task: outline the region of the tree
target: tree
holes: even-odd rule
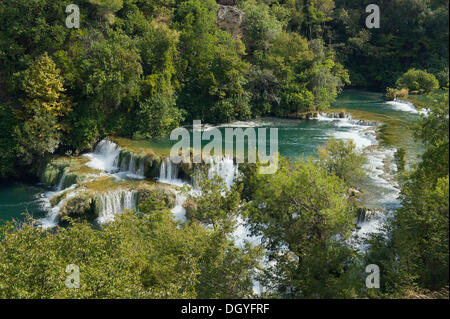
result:
[[[47,231],[34,225],[26,223],[19,228],[15,227],[11,222],[0,228],[0,297],[5,298],[148,298],[247,298],[252,296],[252,280],[258,261],[255,250],[235,247],[233,241],[229,239],[221,232],[212,231],[195,222],[181,226],[175,221],[163,199],[151,195],[147,200],[141,203],[139,212],[126,212],[117,216],[116,220],[98,229],[93,229],[90,224],[70,221],[68,227]],[[76,289],[68,289],[64,284],[69,274],[65,272],[69,264],[77,265],[80,272],[80,287]]]
[[[353,141],[349,141],[337,140],[333,138],[330,138],[323,147],[319,147],[318,152],[319,163],[331,174],[334,174],[346,182],[349,186],[356,187],[366,178],[366,174],[363,165],[367,163],[367,159],[365,155],[355,149],[356,147]]]
[[[243,25],[246,45],[251,55],[255,50],[266,52],[271,43],[282,31],[282,25],[272,13],[269,6],[263,3],[258,3],[255,1],[245,1],[241,6],[246,16]]]
[[[255,175],[257,185],[249,214],[251,229],[255,235],[261,235],[274,266],[269,268],[265,279],[272,288],[276,296],[299,298],[323,297],[353,295],[356,288],[351,283],[355,275],[352,270],[353,250],[344,242],[349,237],[354,224],[354,213],[346,198],[346,188],[341,180],[316,164],[311,159],[297,161],[294,165],[283,159],[277,172],[273,175]]]
[[[177,103],[185,108],[189,114],[188,120],[199,119],[213,123],[233,120],[238,118],[247,119],[250,115],[247,95],[244,90],[245,80],[244,76],[248,68],[248,64],[242,61],[241,57],[244,53],[243,44],[238,40],[234,40],[231,35],[219,29],[216,23],[216,14],[217,6],[215,2],[210,0],[206,1],[191,0],[182,2],[177,8],[175,15],[175,24],[180,33],[179,49],[182,53],[181,60],[181,68],[183,76],[182,88]],[[232,109],[225,112],[220,112],[223,106]],[[211,112],[213,108],[216,112]]]
[[[439,88],[439,83],[433,74],[428,73],[425,71],[413,69],[410,69],[400,77],[397,79],[396,84],[397,88],[400,89],[407,88],[410,92],[413,91],[427,93],[431,93]]]
[[[108,39],[103,39],[90,43],[80,66],[83,79],[83,94],[99,104],[107,114],[118,108],[123,102],[132,100],[138,93],[142,72],[141,59],[138,53],[135,42],[127,36],[121,33],[110,32]],[[90,41],[87,37],[84,41]]]
[[[14,115],[10,106],[11,105],[0,105],[0,172],[0,178],[13,175],[15,174],[17,141],[13,137],[12,139],[14,128],[17,124],[17,120]]]
[[[23,72],[16,75],[20,82],[20,86],[23,93],[23,98],[21,98],[21,107],[16,110],[16,116],[23,122],[14,129],[14,134],[18,142],[18,153],[24,159],[25,163],[30,163],[35,157],[48,155],[54,153],[60,143],[62,126],[60,119],[71,111],[69,102],[64,95],[65,90],[63,86],[64,82],[59,70],[47,53],[45,53],[36,60],[32,66]]]
[[[186,216],[190,224],[200,223],[213,231],[210,235],[210,243],[203,258],[202,272],[198,286],[199,298],[247,298],[253,296],[253,280],[260,265],[262,254],[262,247],[254,246],[249,243],[244,243],[244,247],[236,247],[233,234],[237,227],[237,218],[245,214],[244,203],[241,199],[242,185],[234,185],[229,189],[220,176],[216,175],[211,176],[200,170],[195,177],[197,190],[195,195],[189,194],[185,202]]]
[[[183,112],[175,106],[176,102],[174,97],[163,95],[165,94],[154,94],[151,98],[147,99],[139,104],[138,117],[137,134],[147,137],[162,137],[167,135],[174,129],[179,126],[180,123],[183,119]]]
[[[449,178],[448,155],[449,150],[448,119],[449,109],[447,96],[440,103],[432,106],[429,116],[422,119],[417,129],[417,136],[422,138],[426,146],[426,151],[422,156],[422,160],[414,170],[410,171],[403,177],[401,199],[402,206],[398,209],[382,235],[369,240],[370,245],[366,258],[373,261],[376,256],[389,273],[383,288],[381,292],[393,296],[401,296],[411,291],[419,292],[425,289],[435,291],[448,287],[449,279],[448,275],[449,271]]]

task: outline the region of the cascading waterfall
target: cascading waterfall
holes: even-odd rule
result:
[[[63,190],[64,183],[66,176],[66,171],[65,168],[61,177],[57,186],[57,190],[58,192]]]
[[[239,171],[238,170],[238,165],[234,164],[233,159],[229,157],[226,157],[216,161],[211,160],[210,167],[208,171],[208,178],[211,178],[216,175],[220,176],[229,190],[233,184],[235,179],[238,175]]]
[[[174,215],[175,216],[175,220],[177,220],[181,222],[185,222],[186,220],[186,216],[185,218],[186,211],[183,205],[186,199],[186,195],[180,194],[179,192],[175,191],[176,199],[175,206],[173,207],[171,211]]]
[[[329,134],[337,139],[341,139],[352,140],[359,149],[363,149],[369,146],[377,144],[376,136],[373,129],[375,125],[372,122],[360,120],[354,120],[350,114],[332,113],[320,113],[315,120],[330,122],[337,128]]]
[[[119,175],[124,175],[125,178],[136,179],[143,179],[145,178],[144,173],[144,159],[142,158],[137,157],[132,154],[130,154],[123,157],[121,163],[119,173]]]
[[[144,177],[144,159],[140,159],[139,166],[136,172],[136,175]]]
[[[119,167],[120,154],[122,150],[117,144],[106,139],[104,139],[98,143],[93,153],[83,155],[91,160],[86,165],[92,168],[104,171],[108,173],[123,173],[118,175],[121,178],[144,179],[144,158],[139,158],[138,168],[136,168],[136,156],[132,154],[127,155],[123,157]]]
[[[159,180],[162,182],[170,184],[179,185],[183,183],[178,179],[178,166],[171,161],[170,158],[166,158],[161,162],[160,169],[160,175]]]
[[[40,225],[45,229],[55,227],[57,223],[59,212],[69,199],[77,195],[79,192],[75,190],[71,192],[70,191],[74,189],[77,185],[75,184],[62,191],[52,192],[48,192],[44,194],[43,208],[48,212],[46,217],[39,220]],[[57,195],[61,194],[66,191],[69,191],[65,198],[60,201],[57,205],[52,207],[50,204],[50,199]]]
[[[97,144],[93,153],[90,153],[83,155],[91,160],[86,165],[94,169],[105,171],[109,173],[118,171],[118,165],[119,157],[121,149],[118,145],[106,139],[104,139]]]
[[[359,237],[364,237],[368,234],[380,231],[380,227],[384,224],[385,219],[390,215],[392,211],[400,205],[398,198],[399,194],[398,186],[391,176],[397,169],[395,163],[391,160],[396,150],[380,145],[376,137],[375,131],[376,123],[362,120],[356,120],[352,118],[351,114],[339,113],[320,113],[316,119],[320,121],[326,121],[332,123],[335,128],[330,134],[337,139],[349,140],[353,140],[358,150],[363,151],[366,155],[369,162],[364,167],[368,176],[368,186],[370,190],[365,192],[366,202],[370,203],[371,208],[366,212],[361,212],[356,221],[360,228],[357,232]]]
[[[119,190],[97,195],[98,223],[104,223],[109,222],[113,220],[115,215],[123,212],[127,210],[136,210],[137,204],[137,192],[132,190]]]

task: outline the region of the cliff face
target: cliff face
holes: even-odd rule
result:
[[[229,5],[222,5],[221,3],[235,3],[231,0],[225,1],[218,1],[219,7],[217,14],[217,23],[220,27],[233,35],[233,37],[239,37],[242,35],[242,31],[241,27],[244,20],[245,16],[244,12],[233,6]]]

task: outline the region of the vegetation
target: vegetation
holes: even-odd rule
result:
[[[424,71],[414,69],[410,69],[400,77],[396,81],[397,88],[401,89],[405,88],[412,92],[425,93],[431,93],[439,88],[439,83],[435,76]]]
[[[150,198],[140,205],[140,214],[128,213],[122,214],[116,221],[100,230],[94,230],[89,224],[77,222],[66,228],[59,228],[53,233],[30,226],[25,226],[18,231],[8,224],[2,228],[0,275],[1,279],[0,294],[3,298],[243,298],[251,296],[251,279],[258,254],[252,250],[236,248],[223,232],[208,230],[196,223],[179,227],[163,203],[154,198]],[[80,270],[80,289],[66,289],[65,280],[68,275],[65,271],[68,264],[76,264]]]
[[[7,224],[0,229],[0,298],[254,298],[253,284],[260,281],[266,288],[261,297],[284,298],[342,298],[431,296],[448,298],[449,272],[449,146],[448,97],[437,98],[438,89],[448,87],[448,0],[378,0],[382,13],[380,30],[364,28],[366,0],[232,0],[245,18],[232,35],[217,24],[218,3],[212,0],[78,0],[81,11],[81,29],[70,29],[65,26],[67,0],[1,0],[0,5],[0,179],[24,175],[40,175],[45,183],[53,184],[66,172],[65,186],[79,184],[88,191],[74,197],[61,211],[69,225],[49,231],[35,226],[32,220],[22,225]],[[198,180],[199,193],[185,193],[186,223],[176,222],[170,210],[175,200],[174,195],[148,181],[123,181],[119,184],[109,177],[86,181],[86,175],[98,172],[85,167],[86,160],[74,156],[91,149],[107,135],[126,149],[120,155],[121,162],[133,153],[145,162],[145,177],[155,177],[167,147],[154,145],[146,139],[166,136],[172,129],[199,119],[212,124],[263,116],[286,116],[327,110],[345,85],[386,90],[390,99],[404,98],[430,110],[414,130],[427,148],[419,164],[411,169],[405,165],[406,150],[398,149],[395,158],[400,172],[401,204],[380,234],[373,235],[365,241],[367,249],[361,253],[353,243],[359,204],[355,194],[366,178],[363,167],[367,159],[351,143],[331,139],[318,150],[317,158],[299,159],[294,163],[280,157],[278,171],[272,175],[257,175],[258,165],[242,165],[243,177],[229,190],[220,177],[204,176]],[[138,210],[121,214],[116,220],[97,229],[77,216],[93,209],[93,194],[123,187],[141,190]],[[363,280],[365,265],[378,264],[383,275],[379,291],[367,291]],[[76,264],[80,269],[81,289],[66,289],[67,265]],[[236,241],[243,222],[261,242]],[[387,139],[406,129],[396,122],[389,132],[382,132]],[[66,198],[66,192],[52,199],[54,204]]]
[[[423,118],[418,128],[417,135],[425,142],[427,149],[423,155],[421,163],[414,169],[405,174],[402,184],[402,206],[387,225],[384,234],[373,236],[369,241],[370,245],[366,256],[367,262],[376,261],[381,263],[380,267],[387,275],[382,284],[381,295],[402,296],[410,290],[420,291],[424,289],[436,291],[446,287],[448,297],[449,241],[449,176],[448,154],[449,150],[448,119],[449,111],[448,96],[441,103],[433,106],[428,117]]]

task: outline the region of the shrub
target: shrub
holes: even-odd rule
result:
[[[434,91],[439,88],[439,83],[435,76],[425,71],[413,69],[410,69],[399,78],[397,79],[396,83],[397,89],[407,88],[410,92],[414,91],[420,93],[429,93]]]
[[[399,90],[392,88],[387,88],[386,91],[386,98],[391,101],[397,99],[407,98],[409,93],[409,89],[405,88]]]

